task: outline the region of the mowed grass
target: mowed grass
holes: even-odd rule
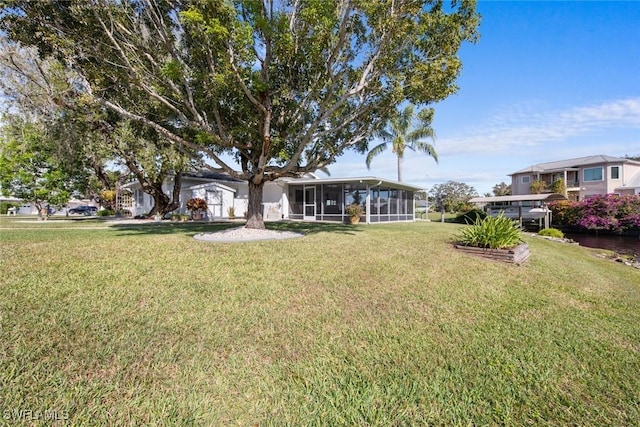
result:
[[[596,256],[597,251],[525,236],[533,255],[523,267],[498,263],[456,252],[450,244],[459,225],[424,222],[370,226],[271,224],[267,227],[305,232],[301,239],[228,244],[195,241],[192,237],[197,232],[220,229],[229,225],[170,224],[110,227],[101,222],[27,224],[3,219],[0,225],[2,280],[0,284],[0,421],[10,423],[24,411],[58,413],[58,425],[353,426],[458,425],[640,425],[640,271]],[[20,421],[35,425],[49,425],[53,422],[26,415]]]

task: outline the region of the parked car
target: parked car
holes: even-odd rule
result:
[[[89,215],[96,215],[97,211],[97,207],[93,206],[83,205],[81,205],[74,208],[69,209],[68,213],[70,214]]]

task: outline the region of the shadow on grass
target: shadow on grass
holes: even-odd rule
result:
[[[184,234],[191,236],[202,233],[213,233],[224,230],[244,226],[244,222],[148,222],[132,223],[114,224],[109,227],[118,230],[120,235],[153,235]],[[355,227],[351,225],[339,223],[311,223],[287,221],[280,222],[269,222],[265,223],[266,228],[272,230],[296,232],[306,235],[322,233],[354,234],[361,231],[360,227]]]
[[[169,222],[165,221],[161,222],[141,222],[139,223],[133,223],[113,224],[109,227],[119,231],[119,235],[127,236],[136,235],[158,235],[181,234],[186,234],[192,236],[200,233],[215,232],[235,227],[242,226],[242,224],[229,222]]]
[[[342,223],[316,222],[283,221],[282,221],[277,222],[266,222],[266,228],[281,231],[288,231],[301,233],[306,235],[327,232],[327,233],[348,234],[355,234],[362,231],[362,227]]]

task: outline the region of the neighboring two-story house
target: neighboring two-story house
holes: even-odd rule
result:
[[[570,200],[581,200],[592,195],[605,194],[640,194],[640,161],[603,155],[585,157],[544,163],[533,165],[510,174],[512,181],[511,187],[513,195],[522,195],[531,194],[531,184],[535,181],[543,181],[546,185],[546,192],[551,192],[553,182],[559,179],[563,179],[566,189],[566,197]]]

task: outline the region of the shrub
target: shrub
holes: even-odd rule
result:
[[[186,207],[187,209],[188,210],[192,212],[202,212],[207,210],[207,204],[205,200],[201,198],[192,198],[187,201]]]
[[[227,211],[228,212],[228,216],[230,219],[234,219],[235,217],[235,211],[234,207],[229,207]]]
[[[529,189],[531,193],[535,194],[539,194],[544,193],[547,189],[547,183],[541,180],[534,180],[531,184]]]
[[[552,184],[551,189],[553,193],[561,194],[565,194],[566,188],[565,182],[563,178],[557,178]]]
[[[349,204],[345,209],[345,213],[350,217],[360,217],[364,212],[363,208],[358,204]]]
[[[461,230],[457,236],[463,245],[495,249],[503,249],[515,247],[521,242],[521,229],[517,222],[505,217],[503,212],[496,216],[489,216],[484,219],[477,218],[474,224],[468,226]]]
[[[550,205],[556,222],[562,226],[576,227],[591,230],[623,231],[640,228],[640,195],[624,195],[620,196],[611,194],[606,195],[597,195],[586,198],[579,202],[557,202]]]
[[[2,202],[0,202],[0,214],[4,215],[7,214],[8,210],[9,209],[15,207],[20,207],[20,204],[12,203],[4,201]]]
[[[564,236],[563,232],[557,229],[553,228],[547,228],[539,231],[538,234],[541,236],[545,236],[555,238],[564,238]]]
[[[486,218],[487,214],[483,211],[479,209],[475,208],[475,209],[470,210],[459,215],[454,219],[455,222],[460,223],[467,224],[471,224],[475,223],[478,219],[482,220]]]
[[[573,226],[576,222],[579,215],[579,203],[574,201],[562,200],[563,201],[551,202],[548,207],[551,209],[553,217],[555,223],[562,226]]]
[[[111,216],[115,215],[115,211],[108,209],[102,209],[104,210],[100,210],[97,212],[97,216]]]

